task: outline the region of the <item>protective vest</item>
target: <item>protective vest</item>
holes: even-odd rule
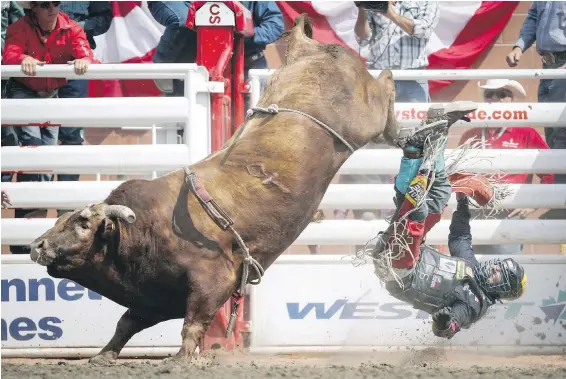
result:
[[[473,300],[468,298],[466,291],[462,291],[462,287],[469,287],[481,303],[480,318],[486,313],[489,303],[487,298],[474,279],[472,267],[466,260],[444,255],[423,244],[421,251],[421,255],[413,273],[404,278],[404,288],[400,287],[395,280],[387,282],[386,287],[391,295],[400,300],[410,304],[415,308],[431,314],[446,306],[451,306],[457,301],[462,301],[466,303]]]

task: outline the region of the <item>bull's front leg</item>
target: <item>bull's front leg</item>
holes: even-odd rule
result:
[[[200,347],[200,353],[202,353],[204,338],[210,324],[219,308],[214,306],[208,305],[206,301],[200,302],[201,307],[190,300],[181,333],[182,341],[181,347],[175,358],[181,360],[186,360],[190,361],[195,354],[197,347]]]
[[[128,309],[122,316],[118,322],[115,333],[109,343],[95,356],[89,360],[90,363],[103,364],[111,363],[116,360],[119,354],[128,341],[136,334],[143,330],[153,326],[162,321],[160,318],[146,318],[138,316]]]
[[[181,333],[182,339],[181,348],[173,359],[184,361],[190,361],[195,356],[196,348],[200,346],[200,354],[202,354],[205,334],[220,308],[227,300],[230,296],[232,286],[225,285],[228,283],[215,282],[198,287],[202,290],[194,290],[188,298],[183,327]],[[206,291],[202,288],[213,288],[213,291]]]

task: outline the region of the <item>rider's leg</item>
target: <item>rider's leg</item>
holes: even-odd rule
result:
[[[389,239],[392,249],[395,253],[392,257],[392,267],[396,269],[411,269],[419,257],[421,240],[424,236],[424,222],[428,214],[428,210],[427,203],[423,197],[426,186],[427,178],[419,174],[418,170],[422,162],[422,158],[415,155],[411,156],[411,153],[404,149],[404,156],[401,160],[399,172],[395,179],[395,189],[396,197],[395,199],[397,211],[393,228],[389,234],[394,237]]]
[[[391,255],[391,264],[395,271],[412,269],[420,254],[420,246],[426,232],[440,220],[441,214],[451,195],[450,185],[444,167],[444,154],[445,142],[439,148],[439,154],[435,168],[435,177],[426,199],[424,198],[426,189],[430,187],[428,183],[429,177],[427,172],[418,172],[422,162],[424,142],[427,136],[440,133],[445,134],[449,127],[464,116],[477,108],[476,104],[469,102],[456,102],[446,106],[434,105],[428,109],[426,125],[442,120],[448,121],[444,125],[445,130],[420,128],[411,133],[404,139],[405,145],[403,149],[404,156],[401,161],[399,172],[395,179],[395,185],[397,212],[392,221],[393,229],[389,229],[384,237],[389,243],[390,247],[394,254]],[[427,217],[430,217],[427,228],[426,223]]]
[[[452,191],[452,187],[445,170],[444,153],[446,145],[446,141],[445,141],[436,163],[434,180],[427,196],[427,204],[429,212],[425,220],[424,231],[425,237],[429,231],[439,222],[451,196]]]

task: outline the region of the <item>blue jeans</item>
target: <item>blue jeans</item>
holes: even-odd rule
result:
[[[429,88],[427,80],[400,80],[395,82],[396,97],[395,101],[405,103],[427,103],[431,102],[429,94]]]
[[[59,98],[88,98],[88,80],[71,80],[63,87],[59,88],[58,93]],[[58,139],[61,143],[61,145],[84,145],[84,133],[83,128],[75,127],[61,127],[59,130],[59,134]],[[57,181],[79,181],[79,175],[71,174],[57,174]]]
[[[153,63],[193,63],[196,59],[197,44],[196,39],[196,32],[186,27],[186,23],[188,12],[191,2],[185,1],[151,1],[147,3],[151,14],[165,29],[156,48],[153,58]],[[173,82],[173,93],[166,96],[183,96],[184,90],[183,81],[175,79]]]
[[[58,128],[53,126],[41,128],[38,126],[24,126],[22,127],[12,127],[12,130],[3,131],[2,139],[8,138],[12,146],[32,146],[53,145],[57,144],[59,126]],[[19,82],[11,80],[6,89],[6,97],[10,99],[38,98],[36,92],[30,89]],[[18,182],[34,181],[53,181],[53,176],[49,174],[18,174],[17,179]]]
[[[59,88],[58,93],[59,98],[88,98],[88,80],[71,80],[63,87]],[[83,128],[75,127],[65,127],[67,126],[59,128],[59,140],[62,145],[84,145],[84,133]],[[57,174],[57,181],[78,181],[81,176],[77,174]],[[65,210],[57,210],[58,216],[60,216],[67,211]]]
[[[543,103],[566,102],[566,80],[552,79],[541,79],[538,90],[538,102]],[[558,127],[552,128],[546,127],[544,130],[547,143],[551,149],[566,149],[566,127]],[[555,174],[555,184],[566,184],[566,174]],[[558,62],[556,66],[544,65],[543,68],[558,68],[566,62]]]
[[[57,145],[59,127],[53,127],[25,126],[23,127],[13,127],[13,134],[9,130],[2,136],[10,140],[15,146],[36,146]],[[37,93],[17,81],[11,80],[6,89],[6,98],[11,99],[37,98]],[[17,182],[46,181],[53,181],[53,175],[49,174],[25,174],[19,173],[16,178]],[[10,251],[14,254],[29,254],[29,246],[10,246]],[[15,208],[15,218],[23,218],[28,214],[37,210],[34,209],[23,209]],[[13,174],[2,175],[2,181],[11,181]],[[17,138],[14,142],[14,136]]]
[[[186,23],[188,12],[191,2],[185,1],[152,1],[148,3],[148,7],[155,20],[165,27],[165,29],[156,49],[153,59],[153,63],[192,63],[196,57],[196,34],[193,30],[186,28]]]

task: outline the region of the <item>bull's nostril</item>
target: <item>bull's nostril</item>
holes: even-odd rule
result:
[[[40,241],[36,247],[39,249],[48,249],[49,245],[49,244],[46,239],[44,239]]]

